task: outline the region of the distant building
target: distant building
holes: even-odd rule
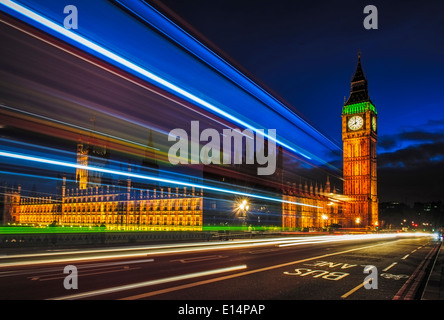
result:
[[[316,184],[314,188],[312,183],[308,186],[306,181],[303,188],[301,181],[298,185],[288,183],[284,190],[283,201],[283,230],[306,229],[322,229],[333,226],[341,227],[345,223],[342,209],[345,203],[337,199],[335,188],[331,188],[328,176],[325,186],[319,186]]]
[[[416,214],[416,220],[420,221],[423,226],[438,226],[443,224],[444,220],[444,214],[442,205],[442,201],[434,201],[430,202],[415,202],[413,206],[414,213]]]

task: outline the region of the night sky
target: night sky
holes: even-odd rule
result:
[[[252,78],[265,86],[286,102],[299,114],[341,147],[341,108],[350,91],[350,81],[357,65],[357,53],[360,48],[363,68],[368,81],[370,96],[378,111],[378,185],[380,202],[389,201],[406,202],[444,200],[444,61],[444,3],[437,1],[328,1],[257,0],[253,1],[224,0],[165,0],[161,2],[183,20],[179,21],[189,30],[200,37],[213,48]],[[362,26],[365,15],[362,10],[369,3],[378,8],[378,30],[367,30]],[[339,165],[343,159],[336,159]]]

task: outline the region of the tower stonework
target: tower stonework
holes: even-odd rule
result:
[[[77,145],[77,164],[83,166],[88,166],[88,149],[84,147],[84,145],[80,139]],[[77,168],[76,171],[76,182],[80,190],[81,189],[86,189],[88,186],[88,170],[83,168]]]
[[[342,112],[343,167],[343,175],[344,183],[343,192],[349,199],[347,207],[345,211],[345,224],[349,227],[378,227],[378,221],[377,172],[377,155],[376,151],[377,143],[377,112],[375,107],[369,96],[367,82],[361,64],[360,54],[359,53],[357,69],[351,82],[351,90],[349,98],[344,104]]]

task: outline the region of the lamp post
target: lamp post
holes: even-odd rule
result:
[[[242,225],[245,225],[246,221],[246,216],[247,212],[249,209],[249,204],[247,200],[245,198],[238,203],[238,207],[237,207],[239,215],[239,217],[241,220],[242,221]]]
[[[327,224],[327,220],[329,219],[327,215],[325,214],[323,214],[322,217],[321,217],[324,222],[323,223],[323,228],[327,227],[329,225],[325,225]]]

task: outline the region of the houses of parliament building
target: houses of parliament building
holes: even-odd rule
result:
[[[103,175],[95,171],[84,169],[85,166],[105,166],[109,154],[107,149],[79,139],[77,146],[77,164],[82,167],[77,169],[73,178],[61,177],[55,196],[42,197],[35,194],[25,194],[20,186],[14,187],[3,186],[3,223],[11,223],[27,225],[102,226],[111,230],[188,230],[198,231],[209,225],[226,225],[232,223],[231,212],[236,203],[233,197],[229,205],[224,206],[205,194],[204,190],[190,187],[162,187],[156,184],[141,184],[128,178],[114,182],[107,181]],[[271,212],[261,205],[251,206],[250,211],[254,217],[247,224],[260,225],[269,224],[285,230],[298,230],[306,228],[322,229],[334,225],[345,227],[362,227],[373,228],[378,226],[378,202],[376,186],[376,165],[377,113],[368,93],[367,82],[362,69],[359,56],[358,63],[351,85],[350,95],[342,110],[343,166],[343,191],[341,197],[335,187],[330,184],[328,176],[322,184],[304,180],[285,182],[284,176],[280,176],[273,193],[282,199],[281,203]],[[141,167],[148,167],[152,170],[159,170],[155,160],[155,155],[151,155]],[[266,219],[267,214],[274,218]]]

